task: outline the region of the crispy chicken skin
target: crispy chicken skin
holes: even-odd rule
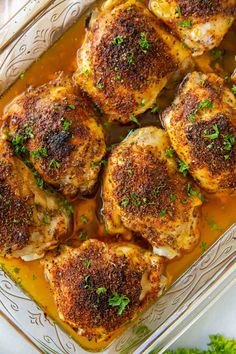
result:
[[[135,317],[138,311],[142,310],[147,303],[157,298],[165,287],[166,279],[163,275],[163,259],[130,243],[106,244],[100,241],[91,239],[85,242],[78,248],[72,248],[66,247],[62,253],[57,257],[45,262],[45,274],[50,284],[59,313],[60,318],[78,330],[78,332],[90,338],[100,336],[107,336],[119,327]],[[119,303],[118,298],[123,299],[123,308]],[[114,302],[116,298],[116,306]]]
[[[32,162],[37,172],[41,175],[45,182],[55,187],[67,197],[72,198],[79,194],[86,194],[92,191],[96,182],[100,168],[100,162],[105,152],[105,142],[103,130],[85,97],[73,87],[72,81],[61,73],[56,79],[37,88],[32,88],[17,97],[7,108],[3,118],[5,121],[3,130],[10,141],[15,141],[21,137],[26,148],[29,153],[28,159]]]
[[[163,130],[155,127],[140,128],[132,133],[117,147],[113,151],[108,161],[103,184],[103,198],[104,202],[103,213],[108,232],[114,234],[123,233],[128,229],[139,233],[151,243],[157,253],[171,258],[180,254],[180,250],[190,250],[196,243],[199,237],[198,224],[198,206],[202,203],[195,193],[190,193],[193,189],[191,182],[179,173],[175,159],[171,157],[173,153],[167,133]]]
[[[228,30],[236,17],[236,0],[210,0],[181,0],[177,1],[169,0],[150,0],[150,8],[156,16],[167,24],[170,28],[192,51],[194,56],[201,55],[204,51],[209,50],[219,45]]]
[[[30,260],[42,257],[46,250],[56,247],[58,243],[64,240],[69,236],[71,229],[71,222],[70,218],[60,206],[60,201],[55,195],[45,192],[37,186],[35,178],[29,168],[20,160],[14,156],[10,148],[6,142],[2,140],[0,142],[0,255],[8,257],[20,257],[25,260]]]
[[[165,85],[171,74],[190,65],[191,60],[188,50],[184,49],[179,41],[165,31],[160,25],[156,19],[142,3],[134,0],[128,0],[120,4],[116,2],[107,2],[96,18],[92,18],[90,28],[87,33],[84,44],[78,52],[77,62],[78,68],[74,76],[75,82],[90,95],[93,100],[105,113],[108,120],[126,123],[135,115],[141,114],[153,105],[158,94]]]
[[[186,76],[172,105],[163,112],[163,122],[171,140],[173,146],[179,156],[189,167],[189,171],[201,187],[210,192],[230,192],[235,191],[236,183],[236,99],[228,87],[227,88],[223,79],[214,74],[203,74],[198,72],[194,72]]]

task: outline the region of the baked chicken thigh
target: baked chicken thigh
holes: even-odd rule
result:
[[[181,250],[190,250],[196,243],[199,237],[198,226],[198,207],[201,203],[198,192],[191,184],[189,180],[179,173],[167,133],[163,130],[155,127],[149,127],[136,130],[125,139],[119,146],[114,149],[108,162],[103,183],[103,194],[104,206],[103,211],[106,227],[111,234],[123,234],[127,229],[139,233],[151,243],[156,253],[172,258],[180,254]],[[179,160],[181,171],[185,174],[184,165]]]
[[[83,46],[78,52],[77,62],[78,68],[74,76],[75,82],[90,95],[93,100],[104,112],[108,120],[126,123],[134,119],[135,115],[141,114],[153,105],[159,92],[165,86],[170,75],[179,70],[187,67],[191,62],[191,57],[188,50],[184,49],[181,43],[162,28],[156,19],[142,3],[134,0],[122,1],[124,2],[115,1],[106,3],[97,17],[93,16]]]
[[[35,177],[31,171],[21,160],[14,156],[12,151],[6,142],[1,139],[0,144],[0,255],[8,257],[20,257],[25,260],[31,260],[42,257],[47,250],[55,247],[69,236],[71,229],[71,220],[62,206],[59,199],[54,195],[50,193],[45,193],[42,189],[37,186]]]
[[[105,152],[105,143],[103,130],[87,100],[73,86],[71,80],[61,73],[56,79],[35,89],[32,88],[17,97],[7,108],[5,113],[3,130],[9,141],[16,145],[17,153],[26,155],[45,182],[55,187],[67,197],[72,198],[79,194],[86,194],[91,192],[95,185],[100,168],[100,162]]]
[[[210,0],[212,1],[204,0],[150,0],[150,8],[156,16],[167,24],[170,28],[192,51],[195,56],[200,55],[205,51],[209,50],[219,45],[228,30],[236,17],[236,0]]]
[[[163,259],[130,243],[120,243],[108,245],[100,241],[92,239],[83,243],[79,248],[65,248],[63,252],[57,257],[45,262],[45,274],[50,283],[61,319],[77,329],[79,333],[88,337],[88,338],[97,337],[101,338],[110,334],[119,327],[128,321],[134,318],[138,311],[142,310],[148,302],[157,298],[165,287],[166,279],[163,275]]]
[[[226,85],[223,79],[214,74],[203,74],[198,72],[194,72],[186,76],[172,105],[163,112],[163,121],[170,138],[175,151],[188,167],[189,171],[200,186],[210,192],[230,192],[235,191],[236,187],[236,98]]]

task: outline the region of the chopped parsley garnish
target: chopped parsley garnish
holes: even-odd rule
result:
[[[207,344],[208,348],[205,350],[194,348],[179,348],[175,351],[176,350],[168,350],[164,353],[166,354],[221,354],[232,354],[236,353],[236,340],[234,339],[228,339],[221,335],[210,335],[210,343]]]
[[[71,125],[71,122],[64,118],[62,118],[63,128],[64,131],[68,131]]]
[[[129,120],[133,122],[139,126],[140,126],[140,123],[135,115],[131,115],[129,118]]]
[[[180,7],[181,6],[177,6],[175,10],[175,13],[179,15],[179,17],[182,17],[182,13]]]
[[[113,293],[112,297],[109,298],[108,303],[110,306],[115,307],[119,307],[118,311],[118,315],[122,315],[126,307],[129,303],[130,302],[129,298],[125,295],[120,295],[116,292],[114,293]]]
[[[113,78],[117,81],[121,81],[121,77],[120,74],[115,74],[117,75]]]
[[[91,285],[88,284],[88,282],[90,279],[90,275],[86,275],[85,277],[84,275],[84,282],[87,283],[83,286],[86,290],[87,289],[91,290]]]
[[[43,157],[47,157],[48,155],[47,156],[47,151],[45,147],[41,147],[37,149],[38,150],[32,151],[30,152],[30,156],[36,159],[39,159]]]
[[[44,185],[44,182],[42,178],[38,176],[36,176],[34,175],[36,179],[36,183],[38,187],[42,189]]]
[[[112,44],[119,46],[124,42],[124,40],[122,36],[119,35],[117,36],[112,40]]]
[[[98,295],[104,294],[108,291],[107,290],[105,287],[101,287],[97,289],[96,292]]]
[[[129,52],[127,54],[127,61],[129,65],[134,64],[135,63],[134,54],[135,53]]]
[[[80,221],[85,224],[88,223],[89,220],[86,214],[82,214],[80,218]]]
[[[146,102],[146,99],[144,97],[141,101],[141,106],[144,107]]]
[[[128,197],[124,197],[122,200],[121,205],[125,207],[127,207],[129,203],[129,201],[130,201]]]
[[[199,103],[198,104],[198,109],[207,108],[214,108],[213,102],[209,99],[207,99]]]
[[[84,264],[86,268],[90,268],[91,264],[91,261],[87,259],[88,260],[85,260]]]
[[[37,277],[34,273],[32,276],[32,279],[33,281],[37,279]]]
[[[176,201],[177,200],[177,196],[175,194],[171,194],[169,197],[172,202]]]
[[[103,83],[99,83],[95,86],[99,89],[103,89],[104,88],[104,84]]]
[[[179,167],[178,171],[180,172],[185,176],[186,176],[188,172],[189,166],[181,160],[179,159],[177,159],[177,160]]]
[[[194,190],[192,187],[191,183],[188,183],[187,188],[187,192],[188,196],[197,196],[198,195],[198,191]]]
[[[86,231],[82,230],[83,231],[80,231],[79,235],[79,239],[82,241],[86,241],[88,239],[88,235],[87,235]]]
[[[72,215],[73,213],[73,208],[69,201],[66,199],[62,199],[60,202],[60,204],[61,208],[65,209],[66,212],[68,216]]]
[[[214,131],[214,133],[208,133],[206,129],[204,132],[204,135],[202,135],[206,138],[214,140],[218,138],[219,138],[220,132],[218,127],[217,124],[214,124],[212,127],[212,128]]]
[[[189,17],[187,20],[183,21],[179,21],[178,24],[180,27],[185,27],[191,29],[192,27],[191,23],[191,19]]]
[[[108,162],[107,159],[103,158],[100,162],[100,165],[106,166]]]
[[[58,169],[62,166],[61,165],[57,160],[53,159],[52,159],[49,164],[49,168],[53,167],[52,166]]]
[[[20,77],[21,81],[23,79],[25,75],[25,71],[23,71],[24,72],[21,72]]]
[[[159,105],[156,105],[152,107],[151,112],[152,113],[156,113],[160,111],[160,109]]]
[[[74,104],[70,104],[69,107],[71,110],[75,110],[75,105]]]
[[[27,138],[33,139],[34,138],[33,129],[32,127],[28,127],[26,124],[24,127],[24,131]]]
[[[142,49],[142,51],[146,54],[151,45],[147,39],[146,34],[145,32],[141,32],[140,35],[139,44]]]
[[[162,217],[166,215],[167,209],[168,208],[166,208],[162,209],[159,213],[159,216]]]
[[[236,96],[236,85],[233,85],[231,91],[232,89],[233,94],[235,94]]]
[[[166,151],[166,156],[169,157],[173,157],[174,155],[174,149],[172,148],[168,148]]]
[[[44,215],[42,220],[45,225],[48,225],[50,223],[50,219],[49,215],[45,214]]]
[[[233,135],[229,134],[227,134],[224,138],[224,150],[229,151],[231,151],[233,147],[233,146],[235,143],[235,137]]]
[[[20,268],[16,267],[13,269],[14,273],[19,274],[20,272]]]
[[[20,153],[24,154],[28,151],[27,150],[24,144],[27,139],[26,137],[21,134],[19,134],[15,136],[16,137],[11,140],[12,146],[13,144],[15,154],[18,155]]]
[[[127,169],[127,173],[131,176],[133,175],[133,170],[131,169]]]
[[[214,106],[211,100],[207,99],[203,101],[198,103],[197,106],[197,107],[194,111],[194,112],[189,114],[189,118],[191,123],[195,123],[194,122],[196,118],[196,115],[199,111],[200,109],[207,108],[214,108]]]
[[[132,193],[131,196],[131,200],[133,205],[136,206],[140,206],[141,204],[141,199],[139,195],[135,193]]]
[[[81,72],[83,74],[89,75],[89,69],[82,69]]]
[[[202,241],[200,245],[200,247],[203,254],[206,250],[207,250],[209,246],[208,245],[205,241]]]
[[[152,196],[156,197],[160,192],[161,188],[162,187],[159,187],[155,189],[151,192]]]
[[[207,222],[208,224],[213,230],[218,231],[222,231],[221,227],[212,219],[207,219]]]
[[[214,48],[210,50],[210,54],[214,60],[215,61],[222,60],[224,50],[223,52],[223,49],[215,47],[216,48]]]

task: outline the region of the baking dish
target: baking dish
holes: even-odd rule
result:
[[[178,279],[161,299],[146,312],[129,328],[106,349],[103,353],[147,353],[157,347],[161,353],[210,306],[217,297],[223,294],[223,291],[234,282],[236,271],[235,261],[236,255],[236,226],[232,226],[217,242]],[[32,62],[36,59],[51,45],[55,42],[93,1],[47,1],[49,2],[29,1],[0,31],[0,36],[5,39],[1,42],[0,67],[0,80],[1,92],[7,89]],[[86,352],[65,333],[59,327],[54,321],[49,319],[33,300],[20,289],[2,270],[1,273],[0,303],[2,313],[12,322],[42,351],[52,353],[81,353]]]

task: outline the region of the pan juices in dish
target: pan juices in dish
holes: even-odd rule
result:
[[[236,4],[235,0],[214,0],[210,1],[194,0],[150,0],[149,5],[152,12],[169,27],[171,31],[179,37],[192,52],[194,56],[198,56],[211,49],[218,46],[236,18]]]
[[[127,123],[135,120],[135,116],[144,112],[154,105],[157,96],[172,75],[178,71],[193,67],[191,56],[178,40],[164,30],[153,14],[150,13],[145,5],[134,0],[126,1],[107,1],[97,14],[92,16],[85,40],[77,55],[77,63],[78,67],[74,75],[75,82],[84,90],[101,109],[110,122],[115,121],[122,123]]]

